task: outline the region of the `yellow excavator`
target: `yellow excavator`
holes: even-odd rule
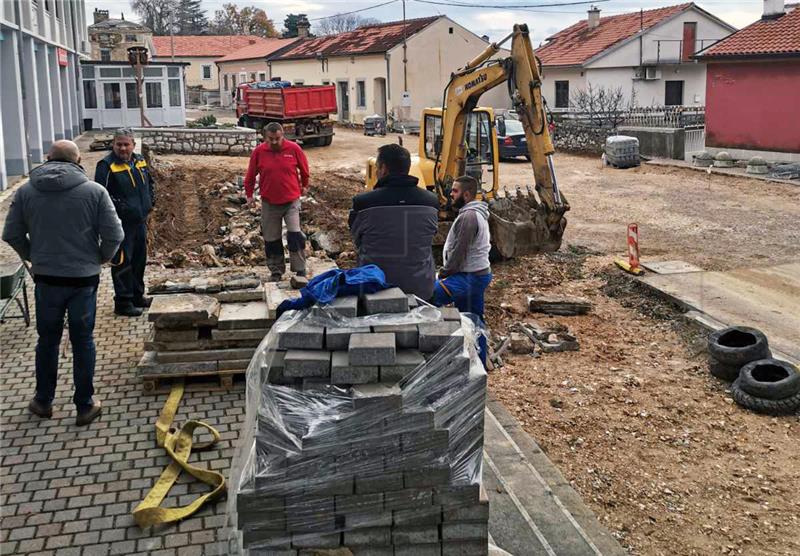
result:
[[[419,155],[412,158],[411,174],[419,178],[419,185],[436,193],[440,199],[439,232],[434,239],[434,245],[442,244],[456,214],[450,205],[449,191],[455,177],[467,174],[479,179],[482,197],[489,205],[493,252],[495,257],[508,258],[538,252],[551,252],[559,249],[566,224],[564,214],[570,206],[558,188],[552,158],[554,150],[551,140],[541,92],[541,73],[532,49],[527,24],[514,25],[513,32],[501,41],[490,45],[479,55],[453,74],[444,91],[442,108],[424,108],[420,122]],[[498,143],[493,109],[477,107],[480,96],[485,92],[503,83],[507,84],[513,107],[524,129],[528,156],[533,168],[535,183],[535,193],[528,187],[509,191],[500,184]],[[367,164],[366,186],[371,190],[377,181],[374,157]],[[512,40],[510,58],[492,59],[507,40]]]

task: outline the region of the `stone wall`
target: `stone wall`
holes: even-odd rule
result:
[[[593,126],[589,126],[571,122],[562,121],[555,123],[556,127],[552,139],[556,149],[562,151],[595,154],[602,154],[604,150],[605,141],[607,137],[615,134],[614,129]]]
[[[618,133],[622,135],[635,137],[639,139],[640,149],[640,154],[646,157],[683,160],[685,156],[685,129],[677,128],[643,127],[629,126],[619,126]]]
[[[199,154],[228,155],[235,156],[249,156],[250,152],[258,145],[258,136],[255,130],[247,128],[235,127],[236,128],[212,129],[166,128],[134,128],[135,133],[140,142],[146,145],[156,153]]]

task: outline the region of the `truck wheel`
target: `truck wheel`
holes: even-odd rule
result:
[[[323,140],[322,146],[328,146],[332,144],[333,135],[329,135],[324,137],[324,142]]]
[[[763,399],[780,400],[796,395],[800,390],[800,374],[794,366],[786,362],[775,359],[764,359],[749,363],[742,368],[739,377],[740,388],[749,394]]]

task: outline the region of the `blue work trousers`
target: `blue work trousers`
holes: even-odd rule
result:
[[[484,316],[484,293],[492,279],[492,273],[479,275],[468,273],[459,273],[437,280],[434,286],[433,305],[442,306],[453,303],[460,312],[465,313],[472,320],[481,333],[478,339],[478,344],[481,361],[486,365],[487,347],[487,340],[483,333],[485,329]]]

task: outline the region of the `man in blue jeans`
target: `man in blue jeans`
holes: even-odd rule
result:
[[[452,206],[459,211],[446,239],[443,252],[444,265],[434,286],[433,303],[439,307],[453,303],[462,313],[467,313],[481,331],[484,327],[484,293],[492,278],[489,256],[490,248],[489,214],[488,205],[484,202],[476,200],[478,188],[478,181],[470,176],[462,176],[454,181],[451,190]],[[481,359],[485,366],[487,346],[485,335],[481,334],[478,341]]]
[[[65,313],[68,319],[69,335],[73,350],[74,403],[77,409],[76,425],[87,425],[101,413],[101,403],[94,399],[93,379],[96,355],[93,333],[95,322],[97,291],[102,263],[110,261],[122,243],[124,232],[109,195],[105,188],[89,180],[80,164],[80,155],[77,145],[70,141],[58,141],[53,144],[46,163],[31,171],[29,181],[16,193],[7,216],[2,237],[25,261],[31,261],[35,285],[36,323],[38,337],[36,352],[36,389],[34,398],[29,405],[29,412],[44,418],[51,417],[57,382],[59,350]]]

